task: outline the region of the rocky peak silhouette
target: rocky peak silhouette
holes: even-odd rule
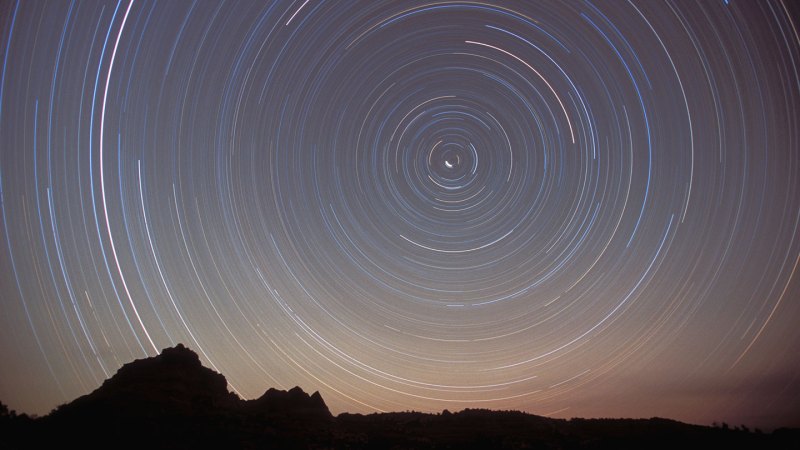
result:
[[[68,414],[114,415],[131,416],[174,415],[187,416],[242,413],[264,416],[302,416],[306,418],[331,418],[332,416],[320,394],[316,392],[309,396],[299,386],[287,391],[271,388],[257,399],[247,401],[228,391],[226,378],[213,370],[203,366],[197,354],[180,343],[173,347],[163,349],[159,355],[133,361],[122,366],[113,377],[107,380],[95,391],[57,409],[53,415]]]
[[[239,400],[236,395],[228,392],[226,380],[224,376],[202,365],[197,354],[180,344],[174,347],[164,349],[160,355],[136,360],[121,367],[114,376],[107,380],[95,391],[57,409],[54,415],[69,413],[75,414],[88,413],[92,415],[124,415],[146,416],[167,414],[193,415],[210,413],[215,409],[220,408],[227,409],[233,407]]]
[[[262,396],[257,399],[246,402],[248,410],[256,414],[269,415],[284,415],[301,416],[310,419],[314,418],[319,419],[333,418],[327,406],[318,391],[309,396],[299,387],[294,387],[288,391],[284,391],[271,388],[265,392]]]

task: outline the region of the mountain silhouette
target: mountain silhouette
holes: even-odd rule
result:
[[[558,449],[644,448],[669,449],[683,447],[785,449],[800,449],[800,429],[781,429],[769,434],[725,426],[720,428],[691,425],[665,419],[553,419],[520,412],[470,409],[454,413],[428,414],[419,412],[332,415],[318,391],[310,395],[297,386],[287,391],[270,389],[257,399],[243,400],[228,391],[225,376],[203,366],[197,354],[179,343],[156,356],[142,359],[126,364],[94,391],[59,407],[43,418],[35,419],[16,414],[0,402],[0,448],[209,448],[242,449],[342,448],[359,449],[407,448],[436,449],[502,448],[509,449],[535,448]]]
[[[318,391],[311,396],[298,387],[285,391],[270,389],[256,400],[244,400],[228,391],[226,377],[202,365],[196,353],[179,343],[176,347],[164,349],[159,356],[140,359],[124,365],[96,390],[56,409],[42,420],[45,427],[59,437],[86,446],[106,447],[108,442],[115,442],[114,447],[207,448],[217,446],[221,448],[277,448],[304,447],[311,435],[305,436],[310,429],[316,433],[333,418]],[[125,436],[124,440],[118,443],[119,436]]]
[[[245,410],[253,414],[257,414],[270,417],[287,415],[295,417],[300,417],[310,420],[324,420],[333,418],[319,392],[315,392],[310,396],[303,391],[300,387],[295,387],[288,391],[284,391],[271,388],[265,392],[262,396],[257,399],[245,402]]]
[[[131,362],[122,366],[113,377],[107,380],[95,391],[57,409],[52,415],[55,419],[62,416],[102,416],[106,417],[120,415],[141,417],[167,415],[182,415],[189,416],[210,414],[217,409],[226,409],[235,408],[240,399],[234,394],[228,392],[225,376],[203,366],[197,354],[178,343],[176,347],[164,349],[160,355]]]

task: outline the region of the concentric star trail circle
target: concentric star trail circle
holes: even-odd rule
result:
[[[797,7],[784,1],[628,2],[317,2],[5,2],[0,9],[0,196],[3,222],[0,398],[23,410],[41,411],[91,390],[123,363],[180,342],[198,351],[206,364],[226,375],[233,391],[252,398],[270,387],[318,389],[335,412],[486,407],[565,416],[663,416],[703,423],[722,419],[785,425],[800,416],[787,394],[800,393],[799,281],[800,169],[800,44]]]

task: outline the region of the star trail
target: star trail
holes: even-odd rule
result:
[[[769,427],[800,424],[800,162],[800,8],[788,1],[566,1],[562,2],[406,1],[0,1],[0,212],[0,400],[21,411],[40,414],[94,389],[123,364],[181,342],[198,352],[204,364],[226,375],[231,390],[250,399],[270,388],[319,390],[334,413],[474,408],[513,409],[555,417],[666,417],[703,424],[719,421]]]

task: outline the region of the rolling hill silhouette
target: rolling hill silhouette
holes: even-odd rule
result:
[[[319,392],[308,395],[299,386],[287,391],[270,389],[257,399],[243,400],[228,391],[225,377],[202,365],[196,353],[179,344],[157,356],[134,361],[125,365],[93,392],[57,408],[44,418],[32,419],[24,415],[17,416],[0,403],[0,448],[290,448],[460,448],[535,448],[558,449],[710,447],[715,448],[800,448],[800,430],[781,429],[769,434],[751,432],[744,429],[710,428],[664,419],[552,419],[519,412],[470,409],[455,413],[430,414],[413,412],[360,415],[344,413],[333,417]]]

